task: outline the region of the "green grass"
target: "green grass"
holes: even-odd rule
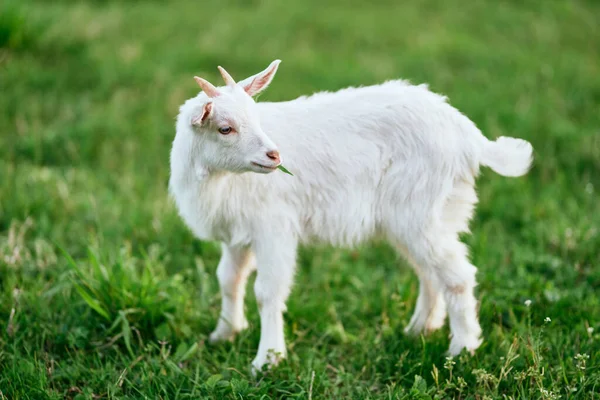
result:
[[[0,4],[0,372],[0,399],[187,398],[380,398],[449,398],[592,399],[600,389],[600,66],[600,3],[593,1],[465,1],[455,0],[397,1],[213,1],[58,1],[6,0]],[[219,82],[216,65],[223,65],[238,79],[262,70],[276,57],[284,60],[272,85],[260,100],[284,100],[315,91],[369,84],[400,77],[430,84],[432,89],[445,94],[490,137],[509,135],[531,140],[537,154],[534,168],[525,178],[507,179],[485,170],[479,181],[480,204],[467,241],[478,269],[478,295],[485,342],[473,357],[465,355],[446,361],[448,328],[427,338],[409,338],[402,335],[417,297],[418,281],[387,245],[372,243],[353,250],[313,247],[300,250],[297,279],[285,319],[289,359],[270,373],[255,380],[248,370],[259,340],[258,316],[252,292],[246,304],[251,327],[231,344],[212,346],[206,340],[218,317],[220,299],[214,273],[219,255],[217,243],[199,243],[183,225],[167,195],[168,158],[178,106],[197,93],[194,74]]]

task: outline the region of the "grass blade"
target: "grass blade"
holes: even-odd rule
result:
[[[88,305],[90,307],[94,310],[99,314],[109,321],[110,321],[110,317],[108,313],[102,306],[99,301],[91,297],[91,296],[81,285],[76,282],[73,282],[75,288],[82,298]]]
[[[119,311],[120,317],[121,317],[122,327],[122,332],[125,344],[128,351],[133,358],[134,354],[134,353],[131,346],[131,338],[132,334],[130,325],[125,313],[123,311]]]
[[[283,165],[279,165],[277,168],[285,173],[290,174],[288,175],[294,176],[290,171],[286,169]]]

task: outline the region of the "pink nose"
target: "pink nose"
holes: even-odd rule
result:
[[[268,158],[276,162],[279,162],[280,160],[280,156],[278,151],[277,150],[273,150],[266,153],[266,154]]]

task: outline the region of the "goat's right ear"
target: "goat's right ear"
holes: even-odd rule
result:
[[[265,89],[270,84],[276,73],[281,60],[275,60],[263,71],[257,74],[245,79],[238,83],[245,90],[248,95],[253,96],[259,93]]]
[[[191,122],[192,125],[198,127],[202,126],[205,122],[210,116],[212,112],[212,102],[208,102],[203,105],[202,110],[198,110],[201,111],[193,115]]]

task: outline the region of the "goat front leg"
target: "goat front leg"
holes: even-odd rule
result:
[[[283,313],[286,309],[285,303],[290,293],[294,275],[297,244],[297,240],[278,234],[266,236],[255,243],[255,250],[257,258],[257,277],[255,283],[255,292],[260,314],[261,326],[260,340],[257,354],[252,363],[255,372],[260,371],[265,364],[271,366],[275,365],[287,355],[285,343]]]
[[[237,247],[232,247],[222,244],[222,255],[217,270],[217,276],[219,281],[222,298],[222,302],[221,313],[216,328],[211,334],[209,340],[213,342],[228,340],[233,340],[236,334],[249,326],[244,314],[244,300],[247,280],[250,273],[254,270],[256,265],[254,256],[252,252],[249,248]]]

